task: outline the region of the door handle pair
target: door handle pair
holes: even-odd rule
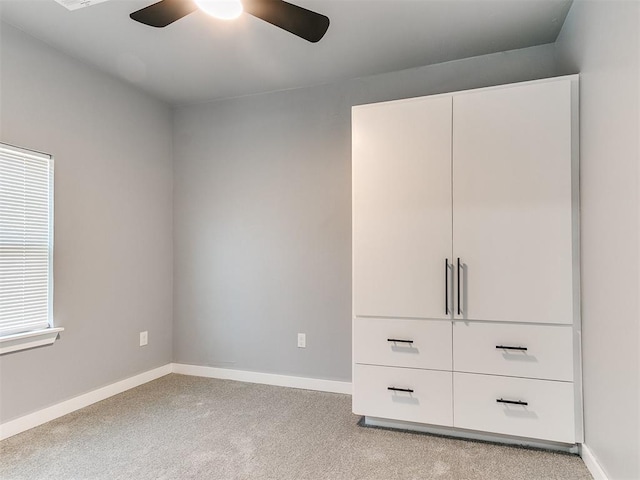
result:
[[[462,314],[461,301],[461,279],[462,265],[461,260],[458,256],[457,261],[457,314],[460,315]],[[447,258],[445,258],[445,314],[449,316],[449,282],[448,278],[449,268],[450,265]]]

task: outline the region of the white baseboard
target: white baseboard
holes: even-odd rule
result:
[[[592,476],[593,476],[594,480],[608,480],[608,477],[602,468],[594,455],[587,445],[582,444],[580,455]]]
[[[168,364],[163,366],[134,376],[75,397],[57,404],[7,422],[0,424],[0,440],[7,438],[35,427],[95,403],[171,373],[172,369],[172,364]]]
[[[234,380],[238,381],[336,393],[351,394],[351,383],[338,381],[281,375],[183,364],[168,364],[158,368],[145,372],[78,396],[13,420],[0,424],[0,440],[5,439],[118,394],[171,373],[213,378]]]
[[[252,383],[264,384],[294,388],[335,393],[348,394],[352,393],[352,387],[350,382],[339,381],[273,374],[213,367],[173,363],[173,373],[187,375],[230,380]]]

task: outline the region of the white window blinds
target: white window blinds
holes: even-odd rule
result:
[[[46,328],[51,325],[52,309],[53,177],[53,161],[51,156],[21,149],[0,143],[0,337],[7,335]]]

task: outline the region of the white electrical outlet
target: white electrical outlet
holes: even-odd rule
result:
[[[298,348],[306,348],[306,334],[302,333],[298,333],[298,337],[297,344]]]
[[[144,332],[140,332],[140,346],[144,346],[148,344],[148,331],[142,331]]]

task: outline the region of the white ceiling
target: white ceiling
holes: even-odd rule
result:
[[[289,0],[290,2],[327,15],[332,21],[326,36],[317,44],[309,43],[247,14],[234,21],[216,20],[198,11],[163,29],[155,29],[130,20],[128,14],[151,4],[155,0],[112,0],[70,12],[53,0],[0,0],[0,19],[15,26],[48,43],[111,74],[125,79],[169,103],[176,105],[310,85],[404,69],[479,55],[555,42],[572,0]]]

